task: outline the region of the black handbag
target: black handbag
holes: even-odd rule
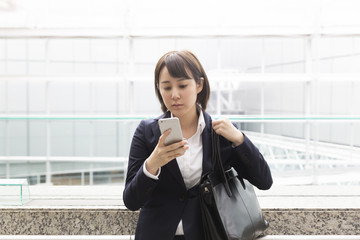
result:
[[[221,160],[219,140],[219,136],[212,130],[211,134],[212,138],[212,170],[203,177],[199,186],[199,194],[204,235],[206,240],[251,240],[260,236],[269,225],[264,218],[253,187],[248,181],[239,177],[235,169],[231,168],[225,171]],[[220,166],[221,173],[217,174],[214,170],[216,165]]]

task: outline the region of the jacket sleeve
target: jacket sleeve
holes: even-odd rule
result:
[[[240,145],[233,149],[236,161],[233,161],[233,165],[240,175],[245,178],[255,186],[262,190],[266,190],[271,187],[273,182],[271,172],[269,166],[256,146],[252,143],[248,137],[244,133],[244,142]]]
[[[146,135],[147,135],[145,130],[146,126],[146,122],[143,120],[139,125],[136,130],[133,137],[130,149],[129,157],[127,174],[124,192],[123,193],[123,199],[125,206],[129,209],[133,211],[140,209],[149,198],[158,181],[150,178],[145,175],[143,169],[144,164],[145,160],[149,157],[153,149],[149,148],[148,140]]]

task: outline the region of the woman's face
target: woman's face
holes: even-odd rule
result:
[[[179,117],[179,118],[187,115],[196,112],[196,103],[197,95],[202,89],[202,82],[197,84],[193,78],[189,79],[179,78],[175,78],[170,75],[167,68],[165,67],[160,71],[159,80],[159,89],[164,103],[168,110],[170,110],[174,116]]]

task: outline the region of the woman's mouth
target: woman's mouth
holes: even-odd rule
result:
[[[174,104],[172,105],[174,108],[178,108],[182,106],[182,104]]]

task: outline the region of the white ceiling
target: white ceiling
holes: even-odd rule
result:
[[[26,0],[0,0],[0,28],[96,28],[133,29],[152,29],[210,28],[263,27],[323,27],[360,26],[360,1],[356,0],[239,0],[151,0]]]

